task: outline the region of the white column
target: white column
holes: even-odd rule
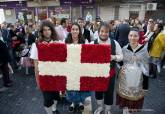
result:
[[[140,20],[144,20],[145,14],[145,4],[141,4],[141,8],[139,12],[139,18]]]
[[[119,19],[129,19],[129,5],[127,4],[121,4],[119,7]]]

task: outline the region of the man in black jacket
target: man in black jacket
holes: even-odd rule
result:
[[[127,21],[125,19],[124,22],[120,24],[119,25],[116,29],[115,38],[116,42],[117,40],[118,42],[119,43],[121,47],[123,47],[128,44],[128,36],[130,29],[130,27]]]
[[[93,33],[89,30],[84,27],[85,25],[85,20],[82,18],[78,18],[78,21],[77,21],[81,28],[82,33],[85,40],[86,40],[90,43],[93,39]]]
[[[1,32],[3,39],[7,46],[11,45],[10,44],[11,39],[10,36],[10,32],[7,27],[7,23],[5,22],[3,23],[2,24],[1,28],[2,26],[1,31]]]
[[[12,82],[9,77],[9,68],[8,63],[9,65],[10,57],[8,51],[8,49],[5,43],[1,40],[0,41],[0,68],[2,72],[2,75],[3,83],[5,87],[9,87],[12,86]]]

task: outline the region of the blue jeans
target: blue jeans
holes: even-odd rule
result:
[[[76,103],[77,104],[81,102],[82,104],[84,102],[87,97],[91,96],[91,92],[86,91],[88,92],[80,91],[67,91],[66,96],[67,100],[70,102]]]

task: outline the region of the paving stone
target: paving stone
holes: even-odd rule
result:
[[[37,88],[34,75],[35,74],[27,76],[21,71],[18,71],[11,77],[14,83],[13,82],[13,87],[11,87],[7,90],[4,91],[0,93],[0,114],[46,114],[46,113],[43,106],[43,100],[42,95],[39,89]],[[149,90],[145,97],[144,104],[142,112],[138,112],[133,114],[165,114],[165,97],[164,99],[165,93],[165,68],[158,77],[157,79],[150,79]],[[63,100],[58,103],[58,109],[61,113],[62,114],[69,114],[68,111],[69,103],[65,100]],[[122,114],[122,109],[119,109],[118,106],[113,105],[112,108],[112,114]],[[92,94],[92,100],[93,106],[92,104],[92,109],[96,109],[96,103],[94,98],[94,94]],[[0,79],[0,88],[2,88],[2,79]],[[78,114],[78,112],[74,113]]]

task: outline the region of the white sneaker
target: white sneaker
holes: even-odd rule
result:
[[[85,100],[84,105],[90,105],[91,103],[91,97],[87,97]]]
[[[105,113],[103,114],[111,114],[111,111],[109,110],[105,110]]]
[[[0,74],[0,80],[2,78],[2,74]]]
[[[53,112],[57,110],[56,109],[52,104],[52,110]]]
[[[57,101],[53,101],[54,103],[52,106],[52,111],[56,111],[57,109]]]
[[[123,114],[132,114],[130,113],[128,108],[124,108],[126,109],[123,109]]]
[[[159,74],[161,72],[161,68],[160,65],[157,65],[157,70]]]
[[[45,108],[45,112],[46,110],[47,114],[53,114],[52,107],[47,108],[46,106]]]
[[[103,113],[103,107],[98,107],[94,112],[94,114],[101,114],[102,111]]]
[[[9,89],[7,87],[3,87],[1,88],[0,89],[0,93],[5,91]]]
[[[165,65],[163,65],[163,69],[165,69]]]

